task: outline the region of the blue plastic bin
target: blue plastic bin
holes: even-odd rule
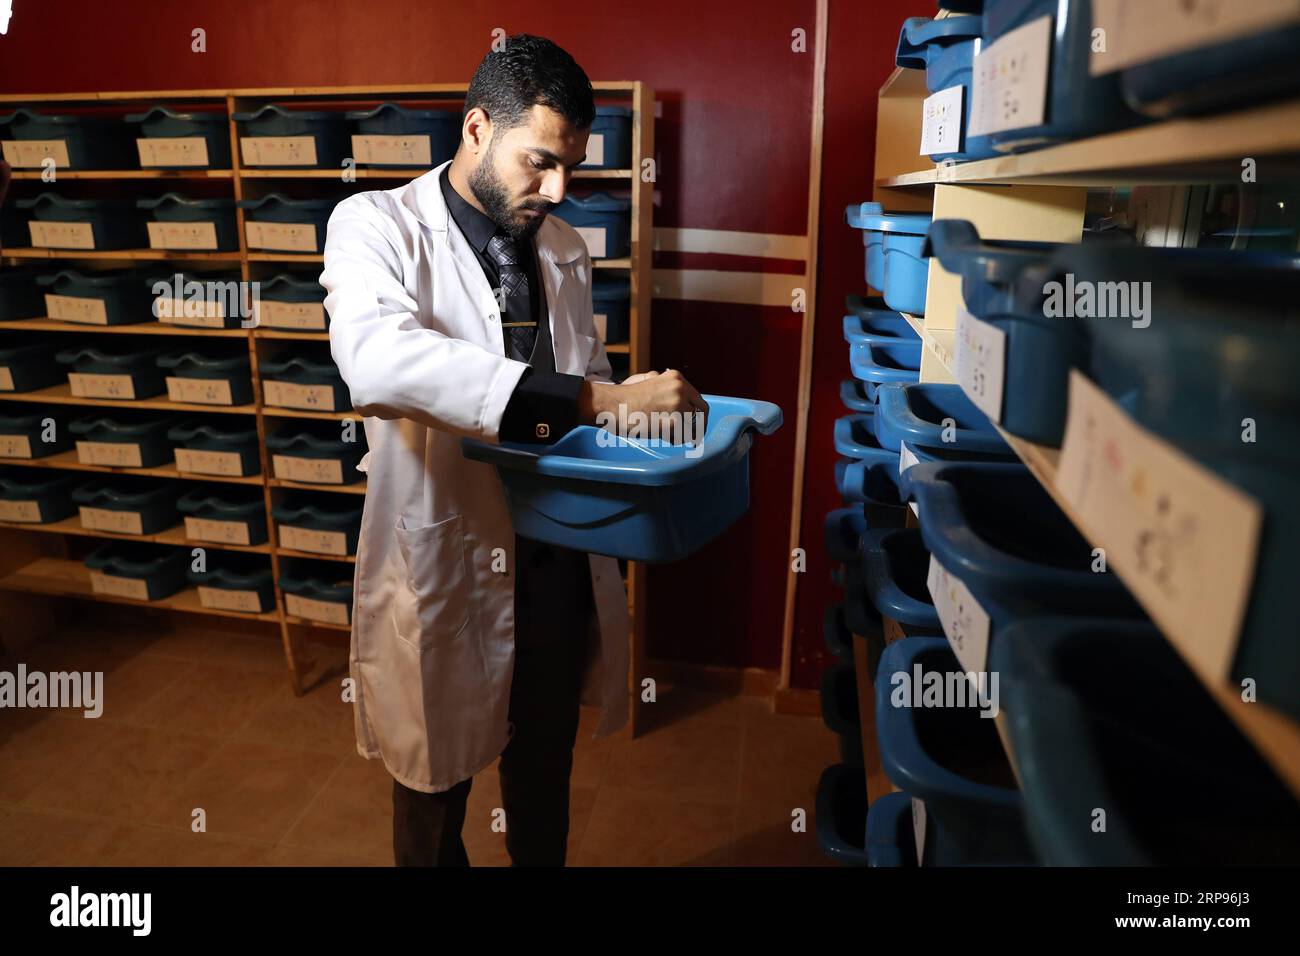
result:
[[[824,669],[820,687],[820,698],[824,723],[838,737],[842,762],[850,767],[861,768],[865,765],[855,668],[851,663],[837,662]]]
[[[919,865],[917,860],[911,795],[901,791],[894,791],[881,796],[871,803],[866,820],[865,845],[868,866],[886,868],[914,867]]]
[[[876,453],[884,449],[877,439],[874,424],[875,411],[874,410],[844,416],[836,420],[834,427],[834,448],[840,455],[859,460],[873,460],[877,458]]]
[[[33,198],[16,200],[15,206],[29,214],[29,228],[35,222],[66,223],[85,224],[89,226],[92,246],[83,245],[80,236],[68,238],[65,243],[51,248],[89,248],[98,251],[142,247],[146,245],[147,233],[135,207],[137,203],[128,199],[66,199],[52,192],[44,192]]]
[[[840,391],[840,398],[843,405],[851,411],[858,412],[864,412],[872,410],[875,404],[873,399],[869,398],[866,391],[868,384],[852,378],[841,380]]]
[[[971,137],[968,133],[971,112],[972,60],[980,50],[983,19],[979,16],[951,16],[937,19],[919,17],[906,19],[901,29],[896,54],[896,65],[901,68],[925,70],[928,93],[934,94],[955,87],[962,87],[961,150],[930,155],[935,162],[951,160],[962,161],[986,158],[996,154],[988,136]]]
[[[258,283],[257,312],[258,324],[262,326],[307,331],[326,331],[329,326],[329,317],[324,307],[325,290],[315,278],[305,278],[286,273],[281,273]]]
[[[869,287],[883,293],[885,280],[884,276],[883,231],[879,228],[884,212],[883,205],[875,202],[863,202],[846,206],[845,220],[851,227],[861,231],[864,248],[864,276]]]
[[[254,110],[233,113],[232,118],[238,125],[242,165],[252,167],[325,167],[337,169],[350,154],[349,123],[343,110],[307,110],[289,109],[273,104],[266,104]],[[261,141],[267,138],[293,138],[294,141],[272,151]]]
[[[843,317],[844,336],[849,345],[890,344],[901,342],[914,342],[920,340],[916,331],[900,313],[890,310],[865,307],[854,310]]]
[[[114,413],[110,415],[94,413],[75,418],[68,425],[68,431],[76,442],[90,442],[119,445],[138,454],[138,463],[127,467],[154,468],[173,460],[172,447],[167,438],[168,431],[176,422],[176,417],[164,414]]]
[[[386,101],[371,109],[348,111],[345,118],[355,124],[356,132],[352,139],[354,157],[360,153],[358,140],[360,136],[378,135],[401,138],[401,161],[380,163],[358,160],[359,164],[379,168],[428,167],[438,166],[453,157],[460,143],[462,116],[460,110],[436,109],[414,109]]]
[[[900,450],[905,442],[910,456],[918,461],[993,461],[1014,462],[1018,458],[985,416],[957,385],[936,383],[885,384],[878,390],[875,423],[876,435],[881,447]],[[911,465],[910,459],[900,467],[905,473]]]
[[[61,320],[115,326],[152,321],[150,284],[144,271],[137,269],[118,269],[82,272],[70,268],[37,277],[36,281],[46,297],[56,296],[79,300],[74,302],[45,299],[46,313]]]
[[[185,272],[178,270],[164,275],[156,274],[148,280],[148,287],[152,297],[151,312],[161,322],[194,328],[223,329],[241,328],[245,319],[251,314],[239,271]]]
[[[65,374],[54,358],[58,345],[47,337],[9,333],[0,338],[0,392],[27,392],[52,386],[65,380]]]
[[[201,395],[185,399],[174,399],[217,405],[245,405],[252,402],[251,362],[246,351],[233,355],[227,353],[195,350],[167,351],[156,358],[156,364],[167,378],[202,380],[207,383]]]
[[[861,561],[860,566],[870,601],[880,614],[897,622],[907,635],[942,636],[942,625],[927,586],[930,557],[918,529],[884,529],[868,530],[859,536]]]
[[[159,600],[181,591],[186,586],[186,570],[191,560],[190,549],[171,547],[146,542],[125,540],[111,542],[91,552],[85,559],[86,568],[111,576],[134,579],[144,583],[149,601]]]
[[[277,463],[276,458],[298,460],[306,464],[310,477],[294,479],[329,485],[357,483],[365,478],[365,474],[356,469],[367,450],[363,429],[357,429],[354,441],[344,441],[340,422],[312,420],[282,425],[278,430],[266,436],[266,446],[271,455],[274,475],[279,479],[286,479],[291,462]]]
[[[868,530],[868,524],[860,506],[835,509],[828,512],[823,523],[823,530],[825,547],[832,560],[841,563],[850,563],[858,560],[859,537]]]
[[[160,347],[132,347],[121,345],[107,345],[64,349],[56,353],[56,361],[67,368],[69,376],[76,374],[121,376],[129,378],[129,389],[125,381],[114,397],[129,400],[149,398],[167,391],[163,375],[156,363],[157,357],[166,350]]]
[[[599,104],[596,108],[595,117],[591,126],[587,149],[587,159],[579,168],[604,169],[629,169],[632,164],[631,150],[632,138],[632,112],[631,107]]]
[[[347,501],[326,501],[323,496],[314,499],[299,495],[289,497],[273,506],[272,515],[282,531],[284,526],[315,532],[321,536],[314,547],[303,549],[322,553],[355,555],[362,518],[362,502],[354,504]],[[286,549],[282,534],[279,546]],[[328,496],[337,499],[348,496]]]
[[[284,407],[303,407],[323,411],[349,411],[353,407],[349,389],[328,352],[321,354],[292,350],[263,360],[259,364],[259,373],[264,383],[274,382],[302,386],[316,386],[313,391],[302,397],[302,404],[289,405]],[[280,404],[270,400],[264,385],[264,405]],[[307,404],[312,399],[316,399],[318,404]],[[290,401],[294,396],[286,396]]]
[[[626,277],[597,275],[592,284],[593,318],[603,341],[608,344],[628,342],[630,332],[630,282]]]
[[[249,248],[306,252],[321,252],[323,248],[329,218],[338,201],[338,198],[292,199],[277,192],[255,200],[238,200],[238,206],[245,211],[245,223],[265,223],[301,227],[293,230],[291,235],[278,238],[266,237],[256,243],[248,241]],[[311,249],[299,248],[299,239],[305,234],[313,240]]]
[[[176,525],[181,521],[175,504],[185,489],[180,482],[163,479],[124,478],[116,476],[107,476],[80,483],[71,493],[72,501],[80,507],[138,516],[140,529],[121,532],[150,535],[158,533]]]
[[[1293,865],[1300,863],[1300,805],[1158,631],[1144,624],[1084,617],[1023,619],[1004,631],[990,661],[1002,676],[1000,692],[1006,723],[1023,783],[1026,824],[1042,862],[1051,865],[1104,866],[1128,865],[1159,866]],[[1097,807],[1105,810],[1105,831],[1094,829]]]
[[[25,108],[0,115],[0,138],[21,141],[62,141],[67,153],[67,164],[59,162],[60,157],[54,156],[58,169],[88,170],[95,169],[125,169],[135,166],[135,150],[127,128],[117,118],[71,114],[48,114]]]
[[[815,829],[819,846],[828,857],[845,866],[863,867],[867,865],[867,855],[864,847],[867,822],[867,793],[863,769],[836,763],[822,772],[817,788],[815,810]]]
[[[901,527],[905,519],[905,504],[899,496],[899,455],[879,448],[869,455],[858,459],[840,458],[835,465],[835,483],[844,504],[859,504],[869,527]]]
[[[135,205],[156,222],[191,224],[191,232],[184,245],[166,246],[170,248],[206,251],[230,251],[238,249],[239,244],[236,223],[235,200],[226,198],[190,199],[172,191],[154,199],[139,199]]]
[[[754,432],[771,435],[782,423],[781,410],[773,403],[705,394],[710,409],[702,443],[695,448],[614,435],[592,426],[578,426],[554,444],[490,443],[462,438],[462,452],[469,459],[494,465],[503,484],[516,532],[526,537],[572,549],[633,560],[663,562],[681,559],[718,536],[747,511],[749,496],[749,454]]]
[[[908,340],[899,340],[886,345],[871,344],[850,346],[850,368],[855,378],[867,383],[866,394],[875,401],[879,386],[894,383],[910,383],[918,381],[923,346],[919,339]]]
[[[173,162],[152,164],[150,168],[194,168],[227,169],[231,168],[231,155],[228,119],[224,112],[178,112],[163,106],[156,106],[146,111],[125,115],[126,123],[138,125],[141,139],[202,139],[203,153],[193,153],[193,158],[176,156]]]
[[[586,242],[592,259],[619,258],[627,256],[630,252],[631,202],[628,198],[615,197],[603,192],[595,192],[583,198],[568,194],[552,213],[578,230]]]
[[[943,638],[912,637],[890,644],[884,651],[876,678],[876,724],[883,768],[894,784],[925,804],[926,819],[923,864],[927,866],[1029,864],[1035,860],[1024,830],[1021,795],[993,722],[978,706],[894,706],[895,698],[905,698],[909,704],[922,695],[918,687],[910,695],[894,675],[900,674],[915,682],[919,672],[959,673],[961,666]]]
[[[267,542],[267,529],[264,500],[262,493],[228,486],[207,486],[192,487],[177,502],[177,510],[185,518],[186,537],[192,540],[241,545],[257,545]]]
[[[81,474],[42,469],[9,467],[0,469],[0,507],[4,520],[45,524],[60,521],[74,514],[77,510],[71,498],[72,489],[85,479]]]
[[[0,322],[42,317],[45,313],[43,297],[38,288],[40,273],[34,268],[27,266],[12,267],[6,266],[0,269]]]
[[[842,603],[830,603],[825,607],[823,617],[823,637],[827,648],[837,660],[852,663],[854,659],[854,649],[851,632],[846,622]]]
[[[15,458],[26,459],[45,458],[72,448],[73,438],[67,426],[67,411],[4,403],[16,407],[0,409],[0,458]]]
[[[195,570],[192,564],[185,573],[189,582],[199,588],[212,589],[229,594],[228,600],[213,600],[216,596],[208,595],[213,604],[204,603],[208,606],[215,606],[223,609],[247,613],[265,613],[275,609],[274,576],[268,558],[258,554],[209,549],[206,556],[205,570]],[[246,592],[236,597],[232,592]],[[200,590],[200,600],[205,596]]]
[[[245,418],[217,418],[210,416],[180,421],[168,429],[166,437],[176,451],[183,450],[210,454],[193,456],[177,455],[177,469],[184,474],[202,474],[248,476],[260,473],[260,449],[256,427]]]
[[[866,250],[866,277],[868,285],[882,292],[888,309],[920,316],[924,314],[929,265],[921,256],[925,236],[933,217],[928,215],[909,213],[883,213],[878,203],[862,203],[847,207],[846,220],[851,226],[863,230]]]
[[[278,581],[280,588],[286,595],[286,609],[288,613],[314,620],[321,620],[333,623],[351,623],[353,604],[353,577],[347,565],[340,565],[336,562],[318,562],[290,561],[288,569],[282,570]],[[326,608],[297,606],[289,595],[311,602],[323,602]]]

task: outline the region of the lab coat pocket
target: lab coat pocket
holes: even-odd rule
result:
[[[423,651],[433,646],[453,640],[466,628],[469,618],[470,577],[466,557],[462,516],[454,515],[429,525],[408,527],[400,516],[394,529],[399,552],[405,566],[406,586],[394,595],[393,610],[398,636],[407,643]]]

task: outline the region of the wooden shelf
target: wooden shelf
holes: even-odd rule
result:
[[[258,168],[242,167],[239,173],[240,178],[251,179],[333,179],[342,181],[343,169],[291,168]],[[417,178],[434,168],[379,168],[359,167],[349,172],[358,179],[405,180]],[[588,179],[631,179],[631,169],[579,169],[573,171],[573,178]],[[38,173],[34,178],[40,178]]]
[[[363,417],[354,411],[317,411],[264,405],[261,410],[263,415],[278,418],[304,418],[334,420],[355,420],[360,422]]]
[[[24,522],[0,521],[0,527],[39,532],[150,542],[172,545],[269,554],[271,549],[267,544],[247,546],[210,541],[191,539],[185,535],[183,523],[163,531],[147,535],[124,534],[84,528],[79,517],[74,515],[61,521],[41,524]]]
[[[364,495],[366,491],[366,483],[364,479],[360,482],[349,485],[333,484],[320,484],[299,482],[275,478],[267,478],[267,484],[271,487],[288,488],[295,489]]]
[[[195,167],[186,169],[80,170],[58,170],[58,179],[109,180],[177,179],[231,179],[235,175],[231,169],[212,169]],[[14,171],[11,176],[15,180],[42,180],[43,173],[39,171]]]
[[[73,322],[47,318],[28,319],[0,322],[0,332],[11,329],[59,333],[130,334],[169,336],[194,336],[214,338],[247,338],[247,329],[206,329],[190,326],[174,325],[153,320],[146,322],[124,325],[101,325]]]
[[[354,555],[346,556],[308,552],[285,548],[277,545],[275,549],[276,556],[309,559],[326,560],[344,563],[355,563],[356,559]]]
[[[174,250],[146,249],[100,250],[53,249],[26,247],[6,247],[0,258],[95,260],[185,261],[219,261],[240,262],[241,252],[189,252]]]
[[[202,482],[213,482],[261,486],[263,482],[262,475],[235,476],[203,475],[178,471],[174,462],[151,468],[131,468],[82,464],[78,459],[76,450],[72,449],[43,458],[24,459],[18,458],[0,458],[0,465],[44,468],[125,475],[136,475]]]
[[[917,333],[925,345],[945,368],[952,372],[955,343],[955,330],[935,330],[927,329],[923,318],[905,313],[900,313]]]
[[[254,330],[254,338],[277,340],[305,340],[328,341],[329,337],[328,331],[309,331],[299,332],[277,329],[268,329],[257,326]]]
[[[324,254],[315,254],[272,252],[248,252],[247,259],[251,262],[310,263],[324,263]]]
[[[606,344],[605,347],[607,354],[630,354],[631,348],[629,343],[614,343],[612,344]]]
[[[624,257],[616,259],[596,259],[592,260],[594,268],[621,269],[631,269],[631,258]]]
[[[118,596],[96,593],[92,589],[89,569],[80,561],[48,557],[38,559],[0,578],[0,590],[13,591],[69,597],[243,619],[280,622],[279,612],[245,613],[208,608],[201,604],[197,588],[188,587],[173,595],[156,601],[140,601]]]
[[[73,395],[69,383],[61,384],[27,392],[0,392],[0,400],[40,402],[59,404],[71,404],[101,407],[160,409],[207,413],[212,412],[226,414],[254,414],[257,406],[250,404],[233,406],[175,402],[158,398],[123,400],[78,397]]]
[[[919,170],[876,180],[877,187],[930,186],[941,183],[1026,183],[1105,186],[1162,183],[1241,182],[1243,157],[1257,158],[1273,180],[1300,175],[1300,99],[1233,113],[1166,121],[1019,154]]]
[[[286,613],[284,619],[286,623],[291,624],[347,632],[351,632],[351,625],[342,625],[312,620],[291,615]]]

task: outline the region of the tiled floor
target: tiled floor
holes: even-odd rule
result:
[[[391,779],[379,761],[365,761],[355,753],[351,705],[342,703],[336,678],[301,699],[291,695],[279,641],[192,626],[176,631],[142,634],[71,631],[24,654],[29,670],[104,670],[104,713],[100,719],[84,719],[78,711],[0,709],[0,865],[391,865]],[[660,686],[646,734],[592,740],[597,711],[584,708],[572,778],[569,865],[827,865],[812,831],[815,788],[821,770],[838,760],[837,742],[819,719],[772,714],[764,701]],[[503,836],[491,828],[500,797],[495,763],[475,776],[463,834],[472,865],[509,865]],[[808,832],[792,832],[792,812],[806,809]],[[201,808],[207,831],[193,832],[196,808]]]

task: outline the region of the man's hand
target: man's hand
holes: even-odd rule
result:
[[[585,382],[579,396],[579,415],[581,424],[600,424],[602,414],[616,421],[620,420],[620,405],[624,408],[623,419],[637,411],[650,415],[654,413],[679,413],[685,416],[698,412],[704,415],[703,421],[707,423],[708,406],[694,387],[676,370],[669,369],[661,373],[653,371],[632,376],[619,385]],[[696,437],[702,437],[702,429]]]

